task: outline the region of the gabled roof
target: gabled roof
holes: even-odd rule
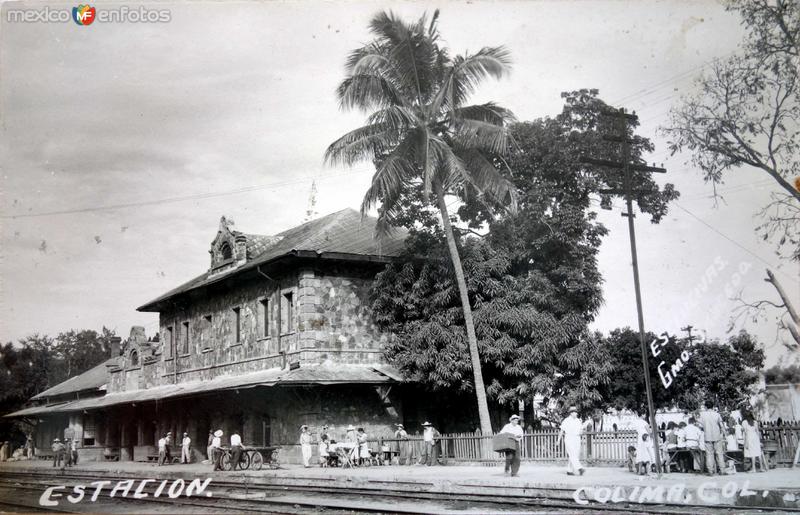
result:
[[[108,365],[115,363],[117,358],[111,358],[83,373],[68,379],[32,397],[32,400],[40,399],[90,390],[100,390],[108,381]]]
[[[225,272],[211,275],[209,271],[204,273],[136,309],[140,311],[158,311],[158,305],[162,302],[176,296],[231,277],[246,270],[250,270],[285,256],[311,253],[319,257],[348,255],[357,260],[371,261],[375,258],[383,258],[387,260],[397,256],[402,252],[407,232],[403,230],[398,230],[387,236],[376,238],[376,227],[377,219],[363,215],[350,208],[316,219],[273,236],[246,235],[250,238],[254,238],[252,246],[248,244],[248,253],[252,255],[245,264]]]

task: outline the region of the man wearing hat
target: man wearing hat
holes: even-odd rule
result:
[[[214,437],[214,431],[210,430],[209,430],[208,434],[207,447],[207,459],[210,463],[212,460],[212,444]]]
[[[300,437],[300,443],[301,447],[303,464],[305,468],[309,468],[312,455],[312,438],[307,425],[302,425],[300,429],[301,430]]]
[[[523,430],[520,424],[520,417],[514,413],[509,419],[509,423],[504,426],[500,432],[509,434],[513,436],[516,443],[516,450],[505,450],[505,473],[514,477],[518,476],[518,472],[520,467],[520,459],[519,454],[523,437]]]
[[[430,466],[436,464],[438,459],[437,452],[437,440],[440,436],[440,433],[435,429],[431,423],[425,421],[422,425],[424,429],[423,432],[423,451],[419,464],[424,464]]]
[[[221,449],[220,451],[221,443],[221,438],[224,434],[222,430],[216,430],[213,434],[211,445],[211,458],[213,462],[214,466],[213,471],[221,470],[220,463]]]
[[[166,440],[166,436],[159,439],[157,443],[158,447],[158,466],[162,466],[165,462],[166,458],[166,449],[167,445]]]
[[[63,458],[64,460],[64,452],[65,448],[58,438],[55,438],[53,441],[52,450],[54,454],[54,458],[53,467],[59,467],[64,468]]]
[[[190,455],[190,450],[191,440],[187,432],[184,432],[182,441],[181,446],[182,453],[181,458],[181,463],[185,463],[187,464],[191,462]]]
[[[569,414],[561,423],[559,436],[557,446],[560,446],[561,439],[563,437],[568,458],[568,475],[583,474],[585,470],[579,460],[581,447],[581,434],[583,429],[583,425],[578,415],[576,407],[572,406],[569,409]]]
[[[407,431],[404,428],[403,424],[395,424],[396,428],[394,435],[397,440],[398,462],[399,465],[411,465],[410,444]]]
[[[165,437],[165,453],[166,463],[171,465],[172,461],[171,450],[172,438],[172,434],[169,430]]]

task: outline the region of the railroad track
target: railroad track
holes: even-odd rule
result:
[[[351,513],[384,513],[425,514],[471,509],[485,512],[573,513],[579,511],[643,513],[689,515],[725,513],[767,513],[775,510],[750,507],[646,504],[627,503],[578,505],[570,499],[531,496],[521,497],[501,496],[486,492],[449,494],[442,492],[429,492],[399,488],[387,489],[383,480],[374,488],[355,486],[346,488],[304,483],[302,479],[289,482],[284,478],[281,484],[252,483],[243,477],[241,481],[213,479],[209,487],[213,492],[213,497],[198,496],[170,498],[165,494],[156,496],[159,481],[141,490],[149,496],[140,500],[125,496],[123,505],[132,509],[123,511],[135,512],[134,506],[147,506],[146,511],[166,513],[171,511],[207,513],[254,512],[294,515],[324,510],[326,514]],[[48,486],[66,485],[65,498],[75,484],[87,485],[99,479],[110,479],[106,476],[76,473],[54,474],[6,471],[0,479],[0,505],[15,508],[7,511],[41,511],[39,504],[14,506],[17,493],[26,492],[36,500]],[[106,488],[98,503],[71,504],[62,498],[59,507],[43,510],[77,514],[90,506],[92,512],[103,511],[102,502],[109,502],[118,507],[122,497],[108,498],[110,490]],[[142,481],[141,477],[114,476],[113,481]]]

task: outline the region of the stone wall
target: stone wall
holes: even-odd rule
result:
[[[312,364],[330,361],[348,364],[384,363],[382,349],[387,337],[379,332],[370,315],[368,294],[374,271],[365,271],[357,265],[347,266],[327,266],[321,269],[296,269],[274,277],[273,281],[263,278],[217,286],[207,292],[191,295],[182,305],[160,313],[160,343],[141,345],[138,366],[132,363],[131,350],[138,347],[130,345],[126,348],[121,367],[112,371],[108,389],[109,393],[183,382],[210,380],[219,375],[235,375],[288,365],[293,362]],[[239,321],[239,335],[237,340],[237,316]],[[293,307],[288,308],[290,298]]]
[[[300,347],[305,350],[300,360],[306,362],[323,362],[327,360],[344,363],[382,363],[382,348],[387,336],[380,333],[371,318],[368,295],[372,279],[372,275],[357,274],[353,269],[331,268],[324,271],[301,270],[299,281],[299,293],[300,315],[298,328]]]

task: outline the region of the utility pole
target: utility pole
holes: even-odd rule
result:
[[[630,147],[632,141],[627,138],[627,128],[629,122],[635,123],[637,119],[636,114],[627,114],[624,109],[605,112],[601,115],[616,119],[619,136],[603,136],[604,140],[621,144],[622,162],[617,162],[603,159],[583,158],[582,162],[623,170],[624,190],[601,190],[601,193],[623,194],[626,201],[626,212],[622,213],[622,217],[627,217],[629,233],[639,332],[641,352],[650,423],[654,433],[652,439],[658,477],[661,477],[662,469],[658,441],[658,427],[656,421],[648,362],[648,350],[645,338],[642,303],[640,288],[639,272],[634,224],[632,177],[632,172],[657,173],[667,173],[664,168],[651,167],[631,162]]]
[[[690,325],[685,326],[687,327],[681,328],[682,331],[686,331],[688,335],[687,339],[688,339],[690,348],[692,345],[693,347],[693,341],[695,338],[692,334],[692,329],[693,331],[694,327]]]

